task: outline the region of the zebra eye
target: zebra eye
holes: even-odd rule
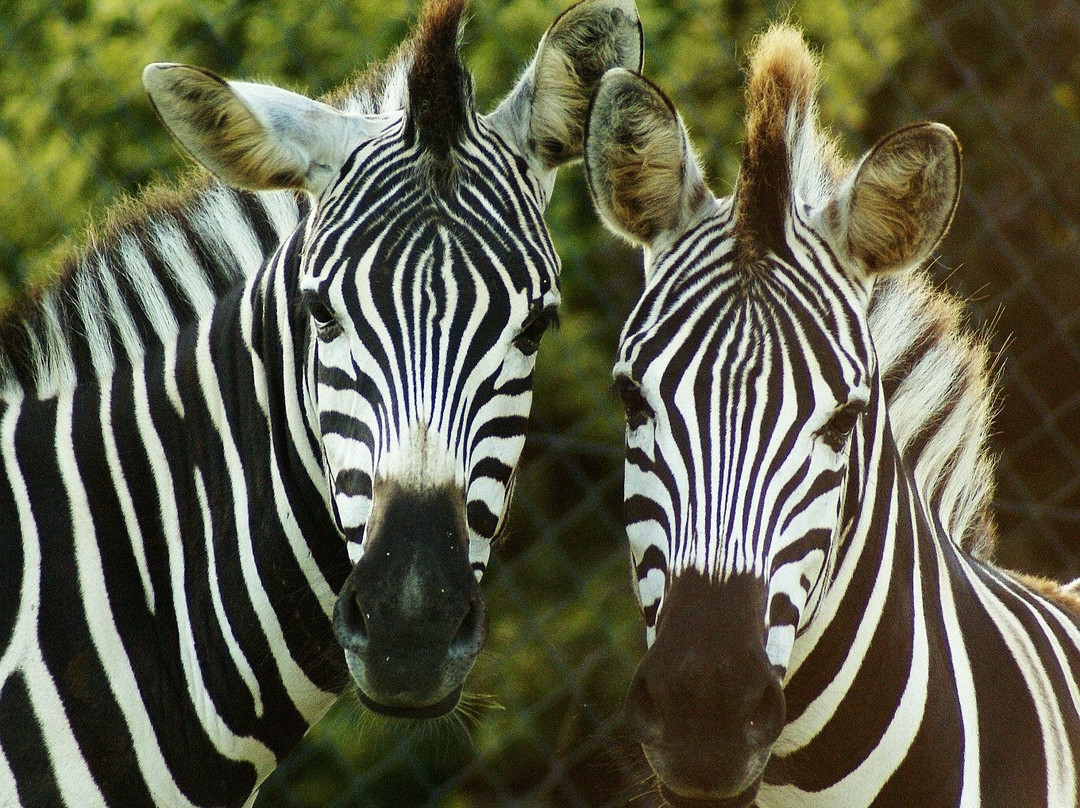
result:
[[[833,451],[840,452],[843,448],[865,409],[865,403],[860,401],[849,401],[838,409],[824,426],[817,433]]]
[[[646,400],[639,385],[628,377],[620,375],[616,379],[613,386],[614,390],[619,396],[625,410],[628,428],[632,431],[637,429],[655,417],[655,413]]]
[[[522,354],[529,356],[537,352],[541,341],[545,333],[558,322],[557,311],[554,306],[546,307],[539,305],[534,305],[521,330],[513,339],[514,344]]]
[[[304,296],[304,303],[314,323],[320,338],[324,340],[330,340],[341,334],[341,327],[328,303],[317,292],[306,292]]]

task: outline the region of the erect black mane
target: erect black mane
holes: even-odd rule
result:
[[[463,138],[473,112],[473,95],[471,78],[461,61],[459,36],[466,0],[433,0],[426,5],[413,41],[413,62],[408,74],[408,115],[405,134],[406,139],[416,139],[417,144],[432,157],[436,167],[443,173],[451,168],[451,151]]]

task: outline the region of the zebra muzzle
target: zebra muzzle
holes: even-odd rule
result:
[[[680,808],[740,808],[752,804],[776,739],[784,726],[785,702],[780,680],[766,656],[764,642],[764,584],[749,575],[730,577],[721,583],[693,571],[683,571],[670,582],[657,623],[657,637],[636,671],[626,698],[626,720],[631,731],[640,743],[669,803]]]
[[[367,534],[365,551],[342,587],[335,607],[333,625],[362,703],[377,713],[394,717],[431,718],[447,713],[456,706],[465,679],[487,637],[487,611],[468,558],[468,538],[463,515],[463,495],[447,489],[420,492],[397,489],[384,504],[374,531]]]

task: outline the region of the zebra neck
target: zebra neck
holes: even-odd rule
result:
[[[827,594],[795,644],[784,686],[787,713],[785,729],[776,745],[767,780],[801,789],[818,790],[822,783],[836,783],[861,766],[889,732],[897,733],[897,721],[918,728],[928,704],[947,696],[948,688],[926,687],[928,677],[941,675],[940,664],[931,669],[929,657],[941,659],[946,638],[938,621],[927,619],[927,611],[934,608],[927,580],[937,579],[941,553],[889,432],[880,425],[875,434],[856,436],[865,443],[851,463],[858,464],[844,504],[846,535],[835,562]],[[861,721],[866,730],[837,737],[837,728]],[[925,686],[909,690],[913,680]],[[953,711],[943,711],[951,720]]]
[[[230,627],[207,626],[215,644],[231,629],[236,635],[235,677],[245,681],[251,707],[240,724],[280,757],[324,711],[348,681],[347,669],[332,631],[331,616],[335,596],[349,570],[344,543],[332,524],[324,493],[301,459],[310,439],[306,427],[295,422],[299,412],[298,373],[289,329],[278,322],[273,297],[264,293],[266,279],[261,274],[221,298],[210,318],[183,331],[176,350],[174,388],[161,391],[180,413],[186,451],[190,456],[195,492],[216,558],[216,580],[206,582],[229,597],[218,596]],[[210,694],[214,701],[225,698],[223,694]]]

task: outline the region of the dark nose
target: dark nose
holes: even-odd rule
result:
[[[684,572],[669,585],[657,628],[656,639],[638,667],[627,694],[625,712],[628,727],[643,747],[661,782],[677,791],[726,795],[739,793],[758,775],[785,723],[785,701],[781,683],[764,652],[764,584],[749,576],[737,576],[720,583],[694,572]]]
[[[743,671],[736,686],[716,675],[715,667],[703,661],[697,669],[671,670],[663,654],[646,655],[636,672],[627,694],[625,710],[628,725],[637,740],[645,745],[665,745],[681,736],[708,735],[715,742],[727,736],[726,745],[733,747],[743,745],[754,748],[768,747],[777,740],[784,724],[785,702],[779,678],[770,670],[758,665]]]
[[[465,527],[463,496],[455,490],[411,491],[385,485],[375,493],[377,502],[365,541],[365,552],[343,585],[334,610],[334,628],[356,682],[361,700],[378,713],[411,717],[427,717],[444,714],[456,705],[462,684],[487,636],[487,613],[468,559],[468,535]]]

